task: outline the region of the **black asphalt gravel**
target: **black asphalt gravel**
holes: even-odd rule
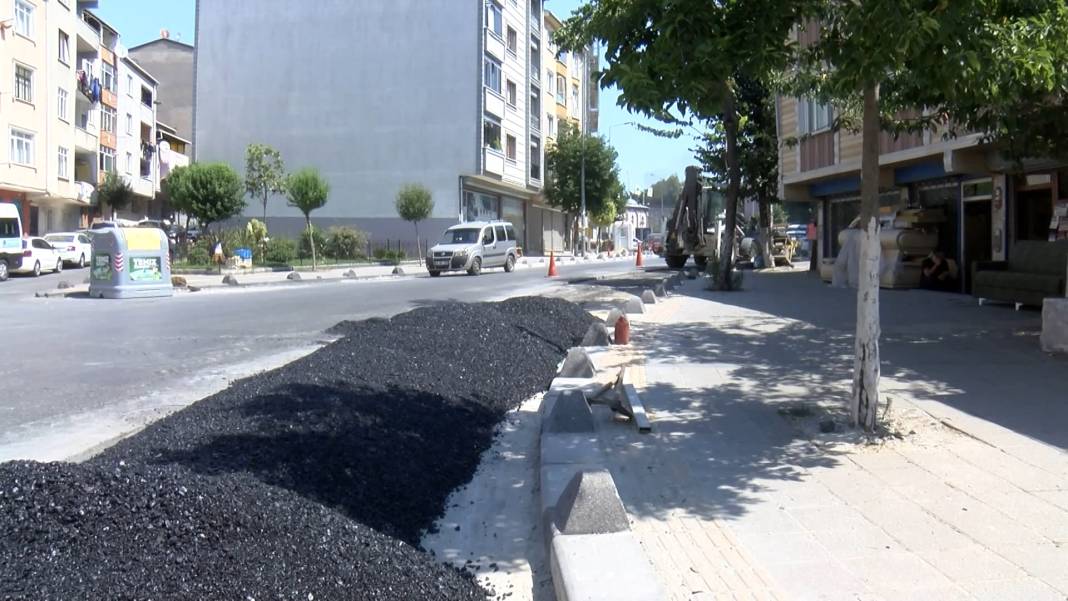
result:
[[[470,480],[504,413],[548,386],[567,348],[578,344],[593,318],[576,306],[558,299],[521,298],[498,303],[433,305],[386,319],[340,323],[331,330],[342,338],[287,366],[240,381],[128,438],[83,466],[15,464],[0,467],[0,598],[221,599],[410,599],[472,599],[484,594],[472,583],[411,548],[444,511],[448,494]],[[11,488],[36,491],[21,500]]]

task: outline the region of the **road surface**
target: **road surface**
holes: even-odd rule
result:
[[[3,343],[6,360],[0,363],[0,461],[12,459],[62,460],[81,454],[224,387],[229,381],[284,364],[309,352],[328,339],[323,331],[341,320],[393,315],[419,305],[446,300],[481,301],[531,294],[564,283],[546,279],[541,268],[506,274],[497,270],[473,278],[465,275],[321,283],[180,293],[172,298],[113,301],[83,298],[33,298],[33,291],[54,287],[55,282],[18,277],[0,284],[0,309],[5,317]],[[560,266],[563,277],[576,277],[634,269],[629,261]],[[82,281],[84,269],[60,275],[72,282]]]

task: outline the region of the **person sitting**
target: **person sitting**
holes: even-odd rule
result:
[[[950,291],[954,289],[954,271],[951,266],[949,261],[943,251],[936,251],[924,259],[921,265],[922,272],[921,275],[920,287],[925,289],[946,291]]]

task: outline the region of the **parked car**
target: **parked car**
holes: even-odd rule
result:
[[[18,207],[14,203],[0,202],[0,281],[7,280],[10,272],[21,266],[22,260],[22,223]]]
[[[12,269],[12,273],[29,273],[35,276],[39,276],[44,271],[62,272],[63,260],[59,252],[46,240],[40,237],[30,237],[22,239],[22,261],[19,267]]]
[[[466,271],[471,275],[479,275],[484,268],[503,267],[506,273],[514,270],[518,254],[514,227],[510,222],[500,221],[490,222],[467,222],[450,227],[444,234],[440,242],[428,250],[426,265],[431,276],[436,277],[447,271]]]
[[[75,232],[66,232],[62,233],[53,233],[45,235],[44,239],[57,249],[65,264],[74,265],[80,268],[87,264],[87,259],[92,256],[91,241],[87,234]]]

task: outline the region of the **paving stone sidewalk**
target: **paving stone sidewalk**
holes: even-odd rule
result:
[[[883,390],[892,403],[885,420],[890,432],[873,444],[850,432],[821,433],[820,421],[842,420],[851,381],[854,292],[829,288],[805,273],[747,274],[746,291],[726,294],[703,291],[699,282],[688,282],[678,293],[635,319],[635,340],[646,352],[646,366],[637,383],[654,421],[654,434],[642,436],[626,423],[601,420],[602,440],[621,494],[646,553],[673,599],[991,599],[1068,600],[1068,359],[1041,354],[1037,341],[1038,313],[975,305],[969,297],[918,291],[883,291]]]

